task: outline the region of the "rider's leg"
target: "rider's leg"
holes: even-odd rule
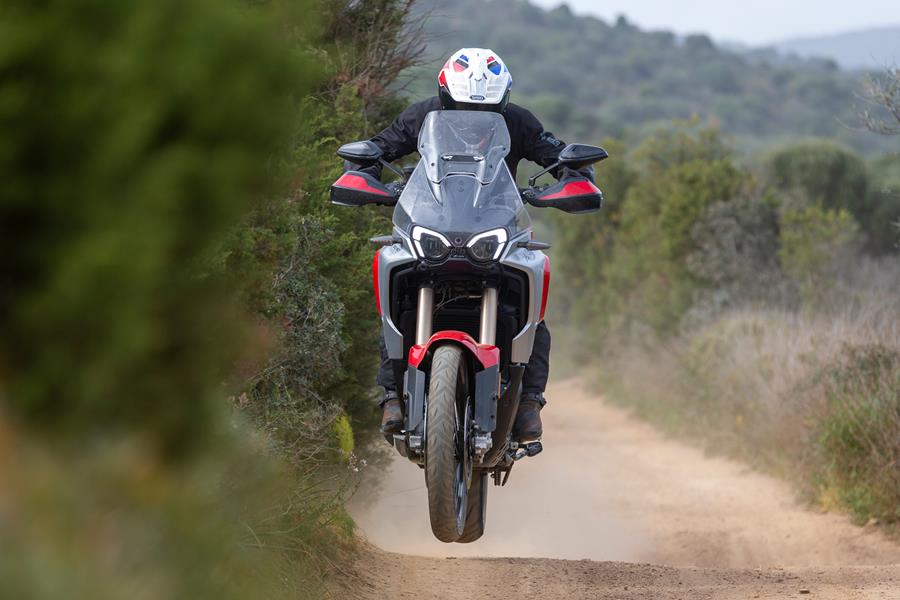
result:
[[[546,403],[544,395],[549,375],[549,356],[551,345],[551,338],[549,330],[544,322],[540,322],[536,330],[533,351],[523,376],[522,396],[514,427],[514,432],[519,439],[536,439],[542,435],[542,425],[540,415],[540,410]]]
[[[381,362],[376,377],[376,384],[385,389],[385,395],[379,403],[383,411],[381,429],[382,433],[397,433],[402,430],[403,420],[402,408],[397,393],[397,387],[392,363],[388,356],[383,334],[380,339]]]

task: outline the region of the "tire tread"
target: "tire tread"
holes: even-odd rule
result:
[[[451,344],[435,349],[432,363],[427,412],[426,463],[426,482],[428,490],[429,512],[432,531],[438,540],[449,543],[457,541],[462,533],[457,530],[454,502],[456,494],[454,487],[455,461],[454,435],[456,427],[456,413],[455,409],[458,372],[462,365],[462,350]]]

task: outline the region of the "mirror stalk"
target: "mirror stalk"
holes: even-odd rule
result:
[[[545,174],[562,165],[562,161],[558,161],[550,166],[545,168],[534,175],[528,179],[528,187],[534,187],[538,178]]]
[[[406,174],[395,166],[382,158],[377,159],[381,165],[387,168],[397,175],[404,181],[408,181],[408,178]]]

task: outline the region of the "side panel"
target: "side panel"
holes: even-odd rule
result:
[[[499,371],[499,364],[475,373],[475,421],[481,431],[488,433],[492,432],[496,429],[497,419],[497,406],[500,376]]]
[[[534,341],[535,329],[542,319],[541,310],[545,279],[544,274],[546,255],[540,251],[534,251],[515,247],[514,241],[509,244],[513,247],[501,261],[503,265],[514,268],[527,274],[529,285],[529,306],[526,326],[513,338],[510,359],[512,363],[527,363],[530,359]]]
[[[423,422],[425,409],[425,373],[413,367],[409,367],[406,373],[405,391],[405,403],[407,407],[406,421],[406,431],[415,432]]]
[[[496,466],[503,458],[508,447],[508,442],[514,422],[521,394],[521,383],[525,367],[521,365],[512,365],[510,369],[510,380],[504,389],[497,403],[497,420],[496,427],[492,434],[492,447],[485,456],[481,466],[488,468]]]
[[[414,262],[415,258],[412,253],[405,237],[395,228],[395,234],[404,238],[404,244],[395,244],[379,249],[378,268],[377,276],[378,282],[377,290],[379,295],[379,305],[381,309],[381,316],[384,338],[389,358],[397,360],[405,358],[403,350],[403,336],[391,319],[390,310],[390,294],[391,288],[390,274],[395,268],[404,264]]]

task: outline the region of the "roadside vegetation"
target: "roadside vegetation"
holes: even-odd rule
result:
[[[859,522],[900,523],[900,269],[897,244],[900,239],[900,158],[895,154],[866,162],[849,150],[824,140],[811,140],[772,150],[754,170],[741,166],[717,130],[686,122],[659,131],[630,153],[614,140],[607,142],[615,157],[598,168],[598,179],[607,194],[607,207],[597,219],[571,219],[555,215],[558,279],[567,289],[558,297],[570,320],[586,333],[581,342],[590,363],[599,365],[607,395],[674,433],[705,440],[710,449],[736,456],[797,482],[817,503],[850,511]]]
[[[364,240],[386,222],[382,213],[330,211],[325,190],[341,166],[333,153],[340,142],[372,134],[397,107],[387,85],[417,54],[416,36],[401,35],[409,4],[395,0],[266,2],[74,0],[35,3],[13,0],[0,9],[0,251],[0,548],[0,589],[10,598],[322,598],[327,574],[340,571],[343,553],[353,550],[352,523],[343,511],[341,494],[354,463],[354,425],[373,420],[370,396],[376,334],[369,291],[371,251]]]

